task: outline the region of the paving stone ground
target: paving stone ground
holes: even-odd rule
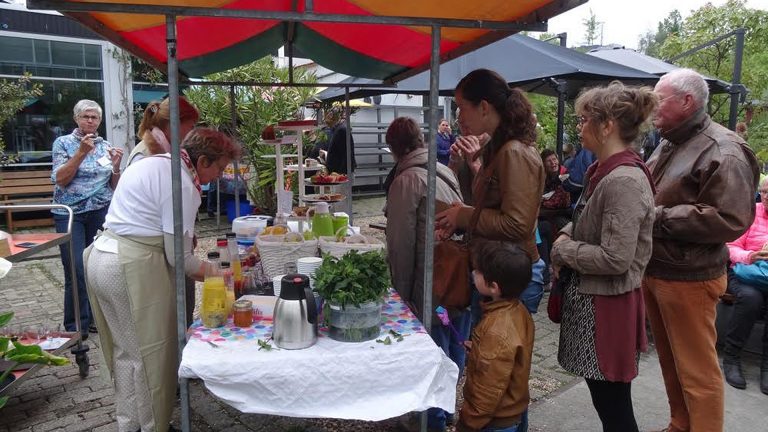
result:
[[[97,334],[86,342],[90,347],[91,372],[87,378],[80,379],[76,364],[60,367],[43,369],[12,392],[8,405],[0,411],[0,432],[94,431],[104,432],[117,430],[112,387],[106,377]],[[308,432],[399,431],[397,419],[374,423],[323,419],[301,419],[240,413],[209,394],[200,381],[193,381],[190,386],[192,430],[197,432],[222,431],[287,432]],[[26,327],[61,322],[63,315],[63,272],[56,248],[52,249],[49,257],[17,264],[5,279],[0,280],[0,310],[13,309],[16,313],[15,323]],[[550,322],[543,312],[535,315],[536,334],[530,383],[531,395],[534,401],[546,398],[578,381],[557,365],[558,327]],[[381,211],[383,202],[381,198],[355,200],[355,224],[362,226],[365,233],[382,237],[382,232],[368,228],[368,223],[384,221]],[[218,230],[212,218],[200,222],[198,233],[201,247],[209,246],[218,234],[227,230],[228,223],[223,219]],[[180,425],[178,404],[174,414],[174,424]],[[545,310],[546,296],[540,309]]]

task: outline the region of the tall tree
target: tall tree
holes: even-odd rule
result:
[[[683,21],[680,31],[675,34],[669,34],[660,47],[659,53],[662,58],[669,58],[705,43],[739,28],[745,28],[745,46],[742,70],[742,82],[749,91],[745,104],[741,104],[741,117],[749,106],[759,113],[768,110],[768,52],[765,47],[768,46],[768,11],[748,8],[745,0],[730,0],[718,8],[709,3],[694,11]],[[731,37],[674,62],[678,65],[691,68],[703,74],[730,82],[732,77],[735,43],[735,38]],[[749,142],[764,159],[768,158],[768,124],[768,115],[756,115],[749,126]],[[729,103],[728,95],[717,95],[712,97],[709,109],[713,119],[723,124],[727,124]]]
[[[660,48],[669,36],[679,34],[682,29],[683,21],[681,14],[678,10],[672,10],[668,16],[658,23],[656,32],[649,31],[641,37],[638,48],[640,52],[653,57],[658,57]]]
[[[17,112],[24,108],[25,104],[32,99],[42,95],[42,86],[38,83],[32,83],[30,74],[26,74],[16,80],[8,80],[4,79],[0,80],[0,112],[0,127],[13,118]],[[0,134],[0,165],[8,161],[8,156],[4,153],[5,145]]]
[[[596,16],[591,9],[589,11],[590,15],[588,19],[581,20],[584,25],[585,29],[584,44],[589,46],[593,45],[597,42],[598,32],[598,27],[601,23],[597,21],[597,17]]]

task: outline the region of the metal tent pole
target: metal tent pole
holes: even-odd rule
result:
[[[567,91],[567,84],[566,80],[557,80],[556,88],[558,100],[557,110],[556,141],[556,151],[558,159],[562,162],[563,158],[564,132],[564,126]]]
[[[424,270],[423,323],[426,330],[431,334],[431,326],[433,305],[432,304],[434,253],[434,224],[435,216],[437,145],[437,129],[439,118],[438,100],[439,92],[439,77],[441,29],[440,25],[433,25],[431,31],[432,49],[430,67],[430,87],[429,102],[430,108],[429,129],[428,164],[426,215],[424,259]],[[426,432],[426,412],[423,412],[421,420],[421,431]]]
[[[736,43],[734,55],[734,62],[732,80],[730,88],[730,96],[729,129],[735,130],[738,116],[738,112],[739,98],[741,94],[741,77],[745,35],[745,31],[742,27],[733,32],[736,38]]]
[[[354,172],[352,168],[352,156],[353,150],[351,144],[351,123],[349,87],[345,87],[345,105],[346,153],[347,176],[348,180],[346,189],[347,193],[346,201],[347,201],[346,209],[345,209],[349,216],[349,223],[351,227],[354,224],[352,208],[352,191],[354,180]]]
[[[558,96],[557,119],[556,134],[557,132],[556,147],[556,153],[559,160],[563,161],[564,129],[565,105],[567,94],[567,81],[563,80],[558,80],[558,85],[557,90]],[[559,40],[559,45],[562,47],[567,47],[567,33],[561,33],[556,36]]]
[[[232,137],[234,137],[237,131],[237,111],[235,85],[230,85],[230,103],[232,126]],[[235,197],[235,218],[240,217],[239,180],[239,162],[236,157],[232,162],[234,167]]]
[[[178,72],[176,30],[176,17],[172,15],[166,15],[166,34],[170,112],[172,195],[174,226],[174,261],[176,296],[178,344],[178,359],[180,363],[183,350],[186,343],[186,314],[184,256],[184,247],[181,186],[181,175],[179,107],[179,76]],[[185,377],[179,379],[180,389],[181,413],[182,431],[190,432],[189,394],[188,381]]]

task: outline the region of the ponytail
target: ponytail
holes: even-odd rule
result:
[[[511,140],[517,140],[529,146],[534,146],[536,139],[536,121],[533,115],[533,108],[521,90],[517,88],[510,88],[504,79],[496,72],[486,69],[477,69],[466,75],[459,83],[456,88],[456,92],[460,92],[462,97],[476,105],[484,100],[496,110],[500,117],[500,123],[494,132],[489,143],[485,147],[482,154],[485,161],[490,161],[504,144]]]
[[[156,122],[154,118],[158,112],[160,108],[161,102],[153,101],[148,104],[146,108],[138,129],[138,136],[144,139],[145,132],[149,131],[154,127]]]

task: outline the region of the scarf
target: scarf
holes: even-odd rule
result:
[[[192,177],[195,186],[199,194],[202,195],[202,191],[200,182],[195,168],[191,161],[191,159],[188,153],[185,149],[180,149],[180,156],[182,161],[183,161],[186,168]]]
[[[641,168],[647,177],[654,195],[656,194],[653,179],[646,165],[635,151],[628,149],[611,156],[602,163],[598,161],[594,163],[587,169],[586,176],[588,180],[587,196],[591,196],[600,181],[615,169],[621,166],[632,166]]]

